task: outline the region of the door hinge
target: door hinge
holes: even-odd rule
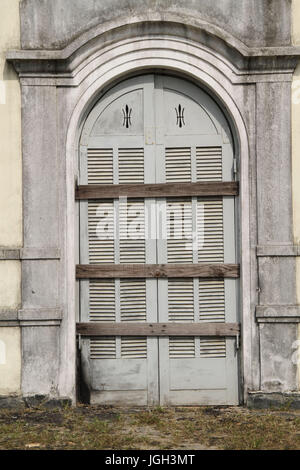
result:
[[[240,336],[239,332],[236,336],[236,350],[237,352],[240,348]]]
[[[233,158],[233,175],[236,176],[237,172],[237,159],[235,158]]]
[[[78,341],[77,346],[78,344],[78,350],[81,351],[82,342],[81,338],[81,334],[79,334],[78,337]]]

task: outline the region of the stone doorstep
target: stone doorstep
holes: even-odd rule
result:
[[[257,391],[255,392],[248,392],[248,396],[246,406],[249,408],[265,409],[270,408],[275,408],[288,407],[291,409],[300,409],[300,392],[267,392]],[[43,395],[34,395],[26,397],[16,396],[0,396],[0,409],[9,409],[32,408],[42,406],[49,409],[58,408],[62,408],[66,406],[72,406],[72,400],[64,397],[56,398]]]
[[[62,397],[59,398],[49,397],[45,395],[35,395],[33,396],[24,397],[18,396],[0,396],[0,409],[9,409],[16,408],[14,409],[27,408],[32,408],[40,406],[50,409],[57,408],[61,408],[72,405],[72,400],[68,398]]]
[[[278,408],[287,407],[291,409],[300,409],[300,392],[269,392],[258,391],[254,392],[248,392],[247,403],[246,402],[247,407],[252,408],[264,409],[271,408]]]

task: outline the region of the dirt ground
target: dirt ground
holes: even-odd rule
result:
[[[275,449],[300,449],[300,411],[294,411],[287,408],[272,410],[252,410],[242,407],[181,407],[165,408],[157,407],[152,409],[138,408],[120,408],[108,406],[91,406],[81,405],[75,408],[69,407],[49,410],[43,407],[14,410],[0,410],[0,450],[24,449],[35,450],[81,450],[85,449],[110,450],[148,449],[155,450],[199,450],[208,449],[212,450]]]

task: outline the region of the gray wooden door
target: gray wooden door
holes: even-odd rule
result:
[[[92,110],[84,126],[80,143],[80,185],[129,185],[129,195],[132,187],[153,185],[153,196],[139,197],[103,198],[80,200],[80,265],[123,265],[130,270],[133,265],[175,266],[236,264],[235,222],[235,204],[233,195],[156,197],[155,185],[177,188],[199,182],[231,182],[234,178],[234,157],[230,131],[220,108],[206,93],[187,81],[173,77],[149,74],[124,81],[109,91]],[[189,324],[237,323],[237,279],[221,277],[179,277],[162,278],[133,276],[94,278],[90,276],[80,281],[80,322],[107,325],[112,323],[128,325],[127,334],[81,337],[82,380],[86,383],[91,403],[148,404],[238,404],[238,380],[236,339],[232,336],[165,336],[142,335],[133,336],[129,330],[138,324],[180,324],[182,331]]]

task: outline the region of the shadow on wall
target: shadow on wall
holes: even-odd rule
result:
[[[14,69],[13,65],[6,61],[4,66],[3,73],[3,80],[6,81],[11,80],[18,81],[18,77]]]

